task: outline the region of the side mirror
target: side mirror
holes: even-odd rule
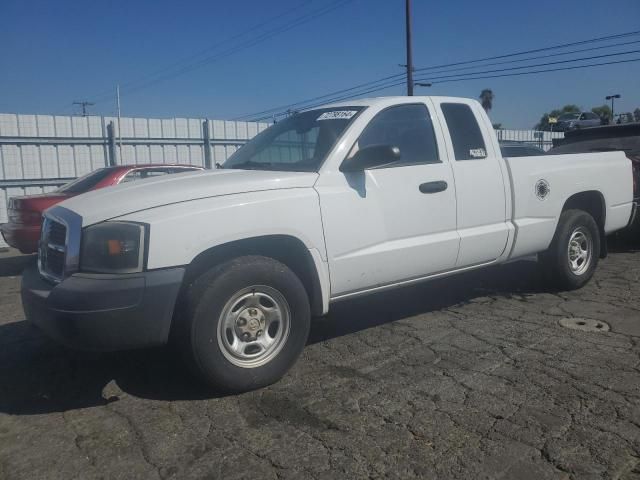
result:
[[[344,161],[340,167],[340,171],[345,172],[359,172],[391,163],[399,160],[401,155],[399,148],[391,145],[370,145],[357,151],[353,157]]]

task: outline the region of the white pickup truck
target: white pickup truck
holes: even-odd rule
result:
[[[113,350],[159,345],[175,340],[205,382],[235,392],[274,383],[290,368],[306,344],[311,316],[327,314],[332,302],[536,254],[558,288],[579,288],[591,278],[599,258],[606,254],[605,235],[627,226],[634,208],[631,163],[622,152],[509,158],[503,158],[489,119],[476,101],[450,97],[389,97],[336,104],[296,114],[258,134],[216,170],[168,176],[96,191],[70,199],[46,211],[40,244],[38,264],[23,274],[22,295],[27,318],[59,341],[82,349]]]

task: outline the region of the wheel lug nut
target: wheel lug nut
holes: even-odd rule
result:
[[[256,334],[259,338],[263,333],[263,331],[262,330],[258,330]]]
[[[246,342],[247,341],[250,339],[250,334],[245,332],[245,333],[242,334],[242,340]]]
[[[257,313],[256,309],[253,309],[253,308],[249,310],[249,312],[251,316],[255,316]]]
[[[238,320],[238,324],[239,326],[243,326],[246,325],[247,321],[245,320],[247,319],[241,318],[239,319]]]

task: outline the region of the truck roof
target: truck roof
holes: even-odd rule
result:
[[[403,103],[410,99],[421,101],[428,99],[436,99],[440,101],[446,100],[449,101],[458,101],[462,100],[469,101],[469,100],[474,101],[476,100],[462,97],[438,96],[385,96],[383,97],[376,97],[337,102],[317,107],[318,108],[350,106],[365,106],[369,107],[374,106],[383,106],[392,105],[398,103]]]

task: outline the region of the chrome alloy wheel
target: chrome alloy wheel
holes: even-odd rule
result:
[[[593,250],[593,241],[590,232],[583,227],[577,227],[570,236],[568,247],[568,259],[571,272],[576,275],[582,275],[588,270],[592,262]]]
[[[217,335],[219,347],[226,358],[234,365],[245,368],[253,368],[261,366],[269,362],[281,351],[289,336],[291,324],[291,315],[289,306],[284,296],[277,290],[271,287],[263,285],[258,285],[243,289],[232,296],[225,306],[221,314]]]

